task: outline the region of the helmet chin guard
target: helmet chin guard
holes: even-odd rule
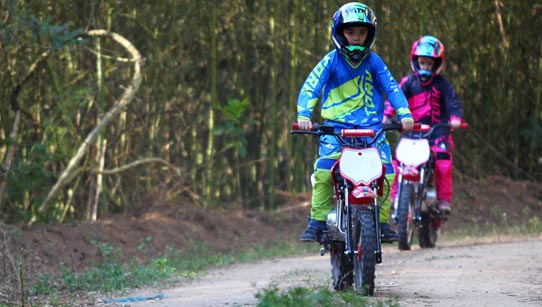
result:
[[[366,54],[364,51],[366,50],[366,47],[362,46],[354,45],[350,45],[343,48],[342,47],[341,53],[342,53],[349,58],[352,62],[357,64],[357,63],[361,62]]]
[[[424,70],[420,69],[418,71],[417,69],[418,75],[419,77],[422,82],[427,82],[431,80],[432,76],[432,72],[428,70]]]

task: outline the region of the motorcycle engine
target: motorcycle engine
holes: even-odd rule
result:
[[[438,200],[437,199],[436,189],[433,187],[428,187],[426,190],[426,196],[425,200],[427,205],[429,206],[433,206],[436,205]]]
[[[330,240],[337,241],[344,241],[344,235],[339,231],[337,223],[337,213],[335,209],[332,212],[328,213],[327,218],[327,226]]]

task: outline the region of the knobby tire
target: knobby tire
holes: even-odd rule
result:
[[[332,268],[331,270],[333,282],[333,287],[335,291],[345,291],[351,288],[353,283],[353,264],[350,260],[347,254],[345,254],[345,242],[337,242],[331,244],[330,251],[331,262]]]
[[[432,248],[436,246],[437,237],[437,233],[438,229],[433,226],[431,222],[431,216],[428,211],[424,211],[421,215],[421,226],[418,231],[419,233],[419,244],[421,248]]]
[[[358,253],[353,255],[354,269],[354,275],[355,291],[363,295],[373,295],[375,287],[375,278],[376,256],[375,257],[377,235],[376,234],[376,228],[373,211],[367,210],[359,210],[356,218],[353,239],[355,241],[353,246],[357,249]]]

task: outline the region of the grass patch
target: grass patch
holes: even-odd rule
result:
[[[209,247],[206,243],[193,241],[183,251],[168,247],[162,256],[151,259],[144,264],[134,260],[127,262],[121,262],[118,257],[120,252],[106,242],[93,242],[96,249],[102,260],[96,263],[90,268],[83,272],[75,272],[67,267],[61,267],[58,275],[45,274],[27,282],[29,290],[26,295],[27,306],[42,306],[46,305],[51,307],[74,306],[81,303],[83,296],[88,301],[95,301],[95,296],[124,294],[131,289],[147,286],[159,286],[172,285],[204,274],[211,267],[218,267],[238,263],[252,262],[257,260],[315,253],[314,246],[300,243],[296,241],[255,245],[246,250],[227,253],[217,253]],[[147,253],[143,243],[137,250],[142,254]],[[4,305],[0,303],[0,307],[18,306],[21,304]],[[145,244],[151,239],[145,238]]]
[[[447,241],[462,240],[466,238],[490,238],[511,236],[512,237],[536,237],[542,235],[542,225],[539,218],[535,216],[529,219],[526,219],[524,223],[519,225],[510,225],[494,224],[485,226],[474,223],[470,225],[463,226],[462,228],[451,231],[446,231],[446,225],[444,225],[444,230],[439,237],[437,244],[438,246],[438,241],[443,242]]]
[[[286,290],[280,290],[275,285],[258,293],[256,296],[259,301],[257,307],[274,307],[278,306],[285,307],[311,306],[318,307],[324,307],[341,306],[348,307],[352,306],[361,307],[399,307],[399,303],[394,299],[380,299],[364,297],[356,294],[352,291],[342,292],[334,292],[325,287],[306,288],[298,287]]]

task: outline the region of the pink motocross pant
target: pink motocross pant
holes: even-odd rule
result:
[[[437,158],[435,164],[434,176],[438,201],[446,201],[451,204],[453,189],[452,190],[453,181],[452,175],[453,167],[453,161],[451,152],[436,145],[432,145],[431,149],[433,153]],[[396,196],[397,190],[397,181],[399,176],[398,163],[395,159],[392,162],[396,174],[395,179],[392,185],[391,196],[392,204]]]

